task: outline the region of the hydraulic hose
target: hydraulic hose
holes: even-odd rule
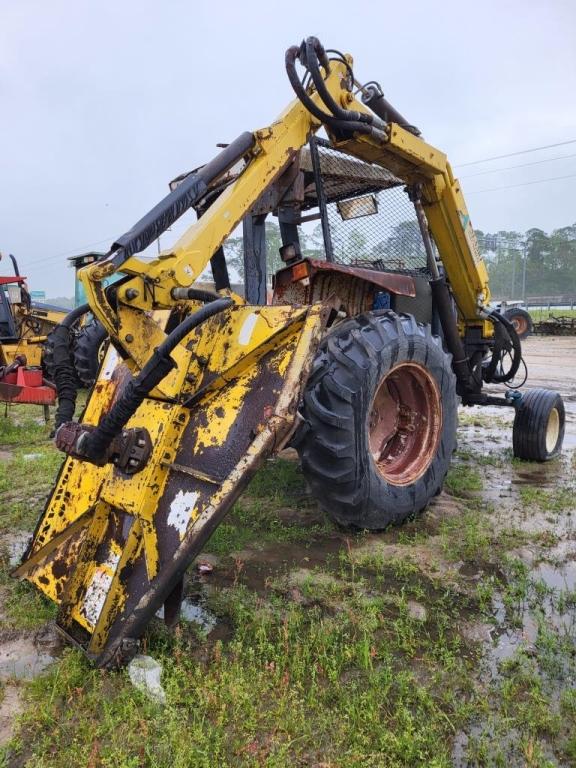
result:
[[[233,304],[232,298],[219,298],[207,304],[181,322],[156,349],[139,374],[129,382],[120,397],[93,431],[85,433],[79,441],[78,451],[89,459],[97,461],[103,458],[113,439],[119,435],[128,421],[149,394],[170,372],[177,365],[170,354],[186,335],[211,317],[225,310]]]
[[[208,290],[191,287],[190,288],[176,287],[171,290],[171,297],[175,300],[194,300],[206,303],[222,299],[220,294]]]
[[[333,98],[326,86],[319,67],[320,63],[329,73],[329,60],[325,51],[317,37],[309,37],[306,41],[305,45],[306,53],[306,65],[310,73],[315,86],[322,100],[327,108],[333,113],[334,117],[346,121],[356,121],[372,125],[376,120],[378,123],[377,128],[382,131],[385,127],[385,123],[375,116],[367,113],[359,112],[352,110],[347,110],[340,106]]]
[[[452,305],[452,301],[445,276],[441,275],[438,277],[430,280],[430,286],[435,307],[439,318],[447,348],[453,358],[452,365],[462,394],[470,390],[473,386],[472,373],[463,343],[460,337]]]
[[[115,240],[104,262],[111,263],[117,270],[131,256],[142,251],[188,210],[199,202],[207,194],[210,185],[232,167],[253,149],[256,140],[253,133],[246,132],[241,135],[204,166],[195,172],[189,174],[162,200],[127,232]]]
[[[495,320],[495,343],[493,352],[490,361],[483,369],[483,378],[486,383],[505,383],[513,380],[520,366],[522,359],[521,342],[516,330],[511,322],[499,312],[495,310],[491,310],[488,315],[489,319]],[[501,360],[505,344],[507,340],[511,342],[513,351],[511,368],[506,372],[498,374],[496,372],[498,364]],[[505,329],[503,334],[502,329]]]
[[[381,135],[381,133],[368,124],[352,120],[344,120],[335,118],[333,115],[323,112],[314,102],[306,91],[300,80],[296,71],[295,64],[300,55],[300,48],[297,46],[293,46],[286,51],[285,58],[286,71],[290,82],[298,98],[310,113],[323,123],[327,125],[334,130],[349,132],[357,132],[361,133]]]
[[[84,304],[71,311],[51,333],[53,341],[54,381],[56,388],[58,404],[55,417],[55,429],[58,429],[60,425],[73,419],[76,403],[78,384],[71,352],[71,331],[74,324],[91,309],[88,304]]]

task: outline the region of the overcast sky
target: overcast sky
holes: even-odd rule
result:
[[[474,227],[489,231],[538,227],[548,230],[576,222],[576,143],[468,167],[459,164],[576,138],[576,2],[570,0],[459,2],[299,2],[137,0],[0,0],[0,252],[16,254],[32,289],[46,290],[48,296],[73,295],[73,272],[66,267],[66,256],[93,248],[103,250],[167,192],[167,182],[181,172],[203,163],[215,153],[215,144],[270,123],[293,96],[284,71],[284,50],[312,33],[326,45],[353,54],[358,80],[379,79],[392,103],[422,130],[427,140],[446,152],[463,184]],[[471,176],[480,172],[570,155],[562,159]],[[514,185],[562,176],[571,178],[521,186]]]

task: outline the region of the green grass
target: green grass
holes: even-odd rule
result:
[[[453,464],[449,470],[445,482],[445,488],[453,495],[459,497],[466,497],[473,495],[482,490],[483,486],[482,477],[480,473],[475,467],[464,464]]]
[[[468,408],[459,408],[458,421],[460,426],[485,428],[486,429],[508,426],[510,422],[504,418],[495,416],[491,413],[483,412],[482,408]]]
[[[565,486],[561,485],[550,490],[540,488],[531,486],[526,486],[520,489],[520,497],[521,501],[524,506],[535,506],[543,510],[558,513],[567,511],[574,507],[575,501],[576,486],[572,483]]]
[[[0,403],[0,446],[24,445],[29,448],[47,440],[50,429],[44,422],[42,407],[37,406],[23,405],[12,405],[7,407]]]
[[[504,472],[508,458],[503,450],[485,457],[462,447],[445,485],[456,501],[449,517],[439,517],[432,534],[415,519],[403,528],[376,535],[342,535],[317,512],[295,461],[268,461],[205,548],[222,559],[207,580],[206,607],[219,617],[220,634],[206,636],[185,621],[172,633],[155,621],[146,632],[143,649],[161,663],[167,704],[159,708],[131,685],[126,671],[95,671],[77,649],[68,648],[56,666],[24,686],[25,710],[15,739],[0,752],[1,768],[71,768],[145,768],[322,766],[333,768],[442,768],[452,766],[453,739],[463,730],[471,736],[465,749],[465,765],[545,768],[553,756],[560,765],[576,765],[576,697],[565,681],[576,677],[573,636],[547,619],[550,610],[568,620],[576,614],[575,591],[551,589],[514,553],[527,542],[544,550],[558,543],[553,528],[533,533],[494,524],[494,509],[481,497],[490,465]],[[15,423],[2,425],[0,445],[11,447],[13,457],[0,468],[1,527],[31,529],[54,480],[60,456],[46,439],[47,430],[22,412]],[[55,608],[29,585],[8,580],[5,556],[0,581],[1,633],[30,632],[54,616]],[[533,643],[524,643],[489,676],[483,658],[491,649],[467,638],[462,627],[479,622],[494,626],[494,642],[503,630],[521,632],[527,616],[537,629]],[[298,570],[291,569],[290,559],[267,562],[259,585],[239,566],[231,587],[218,585],[219,574],[234,567],[230,554],[250,548],[257,564],[259,548],[273,553],[275,544],[284,552],[298,551]],[[564,514],[570,511],[570,477],[564,486],[542,489],[525,484],[519,492],[518,504]],[[421,552],[447,562],[451,571],[424,569]],[[38,460],[24,461],[26,453],[40,453]],[[300,556],[313,550],[312,565]]]
[[[223,556],[242,549],[255,540],[259,546],[274,542],[305,542],[333,528],[320,514],[316,515],[317,521],[311,525],[302,526],[299,520],[299,515],[303,509],[312,511],[316,509],[315,503],[305,495],[305,484],[297,462],[278,459],[269,462],[258,472],[246,492],[235,505],[224,523],[219,526],[207,545],[207,551]],[[279,519],[277,512],[283,510],[287,512],[288,522]],[[294,522],[289,522],[293,510]]]
[[[343,766],[417,765],[450,766],[450,738],[468,716],[467,701],[475,693],[468,680],[473,660],[461,656],[459,636],[452,629],[459,610],[453,599],[440,594],[425,630],[406,611],[406,592],[391,607],[384,596],[354,593],[341,613],[332,614],[320,598],[315,606],[299,606],[277,594],[264,601],[242,586],[220,592],[212,605],[235,628],[230,644],[214,643],[202,662],[184,632],[167,641],[165,635],[150,638],[148,649],[164,666],[163,684],[169,701],[162,711],[132,689],[125,675],[92,671],[76,651],[68,651],[56,669],[28,686],[28,709],[16,747],[34,767],[86,765],[95,753],[101,766],[278,766],[325,763]]]
[[[529,312],[534,322],[539,322],[547,319],[551,316],[560,317],[560,316],[571,317],[576,317],[576,309],[572,310],[568,309],[551,308],[550,310],[546,309],[529,309]]]

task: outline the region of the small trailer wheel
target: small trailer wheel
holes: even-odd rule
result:
[[[565,410],[562,398],[557,392],[538,388],[526,392],[517,408],[513,428],[513,452],[515,457],[531,461],[547,461],[557,456],[561,449],[564,437],[565,423]]]

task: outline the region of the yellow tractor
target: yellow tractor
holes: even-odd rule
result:
[[[46,371],[49,354],[48,334],[66,317],[66,310],[46,304],[33,303],[26,284],[26,278],[20,275],[18,265],[14,256],[10,253],[14,274],[9,276],[0,276],[0,401],[15,403],[31,403],[44,405],[47,413],[47,406],[55,403],[55,389],[45,377],[50,375]]]
[[[52,333],[67,315],[67,310],[56,306],[33,301],[27,287],[26,278],[20,275],[18,264],[14,256],[10,254],[14,275],[0,277],[0,401],[15,403],[28,403],[52,405],[56,402],[56,390],[52,383],[55,373],[52,338]],[[98,321],[85,322],[85,318],[79,317],[70,336],[70,350],[74,360],[75,376],[81,386],[90,388],[93,383],[105,342],[105,334]]]
[[[441,488],[456,445],[457,404],[514,408],[513,446],[516,457],[545,461],[560,452],[565,412],[560,396],[547,390],[483,389],[486,383],[512,386],[522,364],[521,343],[512,323],[491,307],[488,280],[462,192],[444,153],[424,141],[420,132],[387,101],[378,83],[357,81],[351,55],[324,49],[315,37],[286,51],[286,70],[296,97],[273,124],[239,136],[207,164],[174,180],[169,194],[112,245],[106,258],[80,271],[89,304],[71,313],[55,333],[56,381],[59,394],[56,443],[67,456],[16,576],[29,580],[58,605],[57,627],[98,666],[124,663],[134,652],[149,621],[164,604],[168,621],[177,619],[185,571],[266,458],[290,443],[299,451],[304,475],[323,509],[339,524],[353,529],[379,530],[419,512]],[[80,422],[73,421],[75,393],[69,347],[71,327],[89,309],[106,330],[111,342]],[[136,256],[191,207],[199,218],[175,245],[150,262]],[[226,261],[226,240],[239,224],[243,226],[245,296],[232,292]],[[283,266],[273,277],[273,297],[267,301],[265,221],[271,214],[279,220]],[[322,232],[321,258],[306,255],[303,234],[316,224]],[[210,263],[216,290],[199,288],[198,279]],[[118,270],[123,278],[106,288],[102,281]]]
[[[0,364],[12,363],[17,355],[25,354],[30,366],[40,366],[42,362],[42,346],[50,332],[63,320],[67,313],[65,309],[49,305],[32,302],[31,296],[27,288],[26,278],[21,276],[15,256],[10,254],[14,275],[0,276]]]

